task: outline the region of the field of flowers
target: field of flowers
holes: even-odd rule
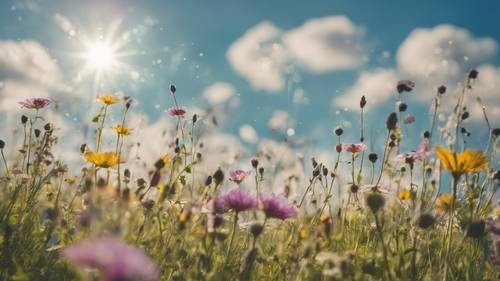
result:
[[[430,108],[431,115],[427,129],[419,138],[417,147],[403,134],[402,128],[421,116],[406,115],[408,97],[416,86],[412,81],[401,80],[394,87],[395,110],[386,115],[385,124],[385,141],[383,147],[369,147],[365,140],[365,115],[367,101],[364,96],[359,103],[359,143],[346,143],[343,138],[346,128],[338,127],[331,134],[336,143],[329,156],[333,166],[317,160],[297,158],[290,162],[308,177],[301,182],[294,173],[283,174],[282,148],[293,149],[287,141],[276,142],[268,149],[259,149],[241,166],[231,166],[213,160],[206,152],[211,143],[202,141],[204,122],[208,117],[192,113],[181,104],[176,86],[170,85],[171,107],[165,112],[175,124],[175,130],[157,133],[169,141],[162,151],[157,151],[156,162],[136,164],[141,155],[131,155],[130,135],[142,133],[128,126],[134,107],[132,98],[112,95],[98,95],[94,110],[96,115],[89,123],[95,134],[95,142],[82,144],[80,150],[83,167],[72,167],[52,154],[53,149],[65,143],[57,135],[57,125],[45,115],[56,103],[42,97],[20,101],[19,120],[20,139],[10,143],[0,140],[1,161],[0,194],[0,280],[384,280],[500,280],[500,210],[495,193],[500,182],[500,173],[497,166],[500,129],[491,127],[485,110],[483,123],[490,135],[472,148],[466,140],[469,133],[462,123],[469,117],[467,108],[476,102],[470,97],[480,73],[473,69],[465,75],[462,90],[448,93],[445,86],[438,87]],[[457,103],[444,122],[437,117],[443,95],[453,96]],[[147,146],[158,140],[153,137],[140,145]],[[271,183],[282,188],[271,191]],[[120,114],[118,118],[108,118],[112,114]]]

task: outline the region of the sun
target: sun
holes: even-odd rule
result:
[[[90,67],[94,68],[97,70],[109,70],[115,63],[116,55],[111,45],[102,42],[98,42],[90,45],[85,55],[85,58]]]

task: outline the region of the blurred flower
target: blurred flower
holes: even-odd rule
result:
[[[298,232],[299,238],[304,239],[308,237],[309,235],[309,229],[305,227],[300,227],[299,231]]]
[[[371,185],[366,185],[362,186],[362,192],[367,192],[367,191],[379,193],[389,193],[391,189],[391,186],[387,184],[377,184],[379,185],[373,184],[369,184]]]
[[[23,101],[20,101],[19,104],[28,109],[35,109],[37,110],[42,109],[46,107],[51,104],[51,100],[44,98],[30,98]]]
[[[437,199],[435,203],[435,206],[440,212],[444,213],[449,212],[447,211],[451,209],[451,205],[454,200],[454,198],[451,194],[445,193],[447,194],[441,194]]]
[[[488,169],[489,165],[487,156],[480,151],[475,151],[468,149],[460,153],[452,152],[445,148],[436,145],[435,150],[441,162],[445,169],[451,172],[455,177],[459,176],[464,173],[479,172]]]
[[[245,211],[253,208],[257,206],[257,201],[255,197],[239,188],[235,188],[215,198],[214,203],[214,208],[215,212],[219,213],[223,213],[230,209],[235,210],[233,211],[240,212]]]
[[[413,115],[409,114],[410,115],[406,115],[404,118],[404,122],[407,124],[410,124],[414,122],[415,121],[415,117]]]
[[[400,80],[402,81],[398,81],[397,85],[397,89],[398,93],[406,92],[410,92],[414,89],[415,85],[415,83],[409,80]]]
[[[97,268],[104,276],[109,281],[119,281],[135,279],[148,280],[157,280],[158,276],[158,271],[155,264],[148,258],[142,250],[125,244],[116,238],[106,236],[99,239],[92,240],[88,240],[66,247],[63,251],[63,255],[74,263],[79,266]]]
[[[428,157],[432,154],[428,151],[429,139],[425,138],[424,138],[418,148],[417,151],[414,151],[402,153],[396,156],[396,159],[400,161],[404,161],[406,163],[412,163],[416,161],[416,160],[420,160],[424,158]]]
[[[239,170],[230,171],[230,180],[237,183],[238,184],[242,182],[250,173],[250,172],[245,171],[238,169]]]
[[[165,112],[166,112],[171,116],[175,117],[175,116],[179,117],[183,117],[186,114],[187,110],[185,107],[181,106],[175,106],[177,107],[172,107],[166,110]]]
[[[365,146],[363,143],[360,143],[356,144],[344,144],[342,148],[348,152],[354,153],[358,153],[362,152],[365,148]]]
[[[404,189],[404,190],[399,192],[398,194],[398,198],[402,201],[410,201],[412,199],[413,195],[411,190],[409,189]]]
[[[127,128],[125,127],[120,124],[119,124],[112,128],[117,134],[122,135],[128,136],[132,130],[133,129]]]
[[[271,218],[275,218],[283,220],[290,218],[296,217],[298,211],[294,205],[290,202],[285,197],[272,194],[273,195],[262,195],[261,200],[263,210],[267,217]]]
[[[96,100],[106,105],[110,105],[115,104],[119,102],[119,99],[111,95],[107,95],[103,96],[98,96]]]
[[[120,157],[114,152],[93,152],[89,151],[84,154],[86,162],[90,162],[93,164],[98,167],[105,168],[113,167],[114,166],[118,164],[120,160]]]

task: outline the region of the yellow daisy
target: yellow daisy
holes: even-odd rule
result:
[[[87,151],[89,152],[85,152],[84,156],[86,161],[91,163],[98,167],[105,168],[113,167],[114,166],[118,164],[120,160],[120,157],[114,152],[95,152]]]
[[[436,206],[437,210],[443,213],[444,213],[448,212],[451,208],[452,202],[454,201],[454,197],[450,194],[446,194],[441,194],[437,199],[435,203],[435,208]]]
[[[117,134],[122,135],[129,136],[132,130],[132,129],[125,127],[120,124],[119,124],[112,128]]]
[[[119,99],[111,95],[102,95],[104,96],[99,96],[97,97],[97,101],[101,102],[106,105],[110,105],[115,104],[119,102]]]
[[[483,153],[479,151],[475,151],[470,149],[467,149],[461,153],[453,152],[445,148],[436,145],[435,150],[444,168],[452,173],[455,178],[465,173],[481,172],[488,169],[489,165],[487,156]]]

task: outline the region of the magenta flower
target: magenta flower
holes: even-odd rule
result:
[[[84,267],[92,267],[98,269],[108,281],[121,281],[133,279],[150,280],[157,280],[158,276],[158,271],[155,264],[146,256],[142,250],[125,244],[116,238],[110,236],[106,236],[99,239],[92,240],[88,240],[66,247],[63,251],[63,255],[77,265]]]
[[[35,109],[37,110],[42,109],[46,107],[51,104],[51,100],[44,98],[30,98],[23,101],[20,101],[19,104],[28,109]]]
[[[399,94],[400,94],[404,92],[410,92],[414,89],[415,85],[415,83],[409,80],[400,80],[402,81],[398,81],[397,86],[397,90]]]
[[[415,121],[415,117],[412,115],[410,114],[404,117],[404,123],[407,124],[413,123]]]
[[[368,192],[385,193],[389,193],[391,189],[392,189],[390,185],[386,184],[369,184],[371,185],[366,185],[362,186],[361,191],[362,192]]]
[[[400,154],[395,158],[398,160],[407,163],[413,163],[416,161],[430,156],[431,154],[428,150],[429,140],[425,137],[423,140],[416,151],[407,152]]]
[[[344,144],[343,147],[347,152],[355,153],[359,153],[361,152],[365,149],[365,145],[363,143],[360,143],[356,144]]]
[[[231,209],[236,212],[240,212],[255,208],[257,204],[257,201],[255,197],[239,188],[235,188],[217,197],[214,201],[214,211],[217,213],[222,213],[226,212]]]
[[[282,196],[278,196],[273,194],[271,195],[265,195],[261,196],[262,209],[268,218],[275,218],[283,220],[290,218],[292,218],[296,216],[298,212],[296,207],[286,198]]]
[[[180,106],[175,106],[170,108],[165,111],[166,112],[171,116],[176,117],[182,117],[186,114],[187,110],[186,107]]]
[[[238,169],[230,172],[230,180],[239,184],[251,173],[243,170]]]

